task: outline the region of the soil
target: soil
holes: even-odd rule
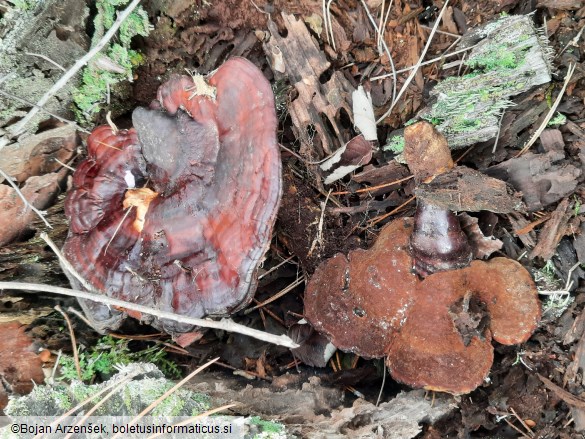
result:
[[[512,213],[470,213],[477,242],[492,236],[502,242],[487,252],[519,260],[535,277],[541,290],[561,290],[568,277],[570,295],[565,308],[543,295],[543,321],[536,333],[522,346],[495,345],[495,360],[488,380],[472,393],[458,397],[445,396],[454,407],[438,419],[424,418],[418,438],[580,438],[585,430],[585,270],[585,193],[583,182],[585,171],[585,58],[584,49],[585,4],[578,0],[553,1],[541,0],[454,0],[451,4],[427,55],[427,60],[443,54],[465,30],[498,18],[502,14],[533,14],[534,21],[545,28],[553,51],[554,81],[517,96],[503,118],[496,152],[492,154],[493,140],[453,154],[460,164],[503,180],[523,194],[524,210]],[[273,240],[260,274],[267,273],[261,280],[252,306],[272,297],[302,277],[310,278],[318,264],[337,253],[371,246],[380,227],[395,218],[413,215],[414,185],[405,166],[392,161],[392,155],[377,149],[367,165],[326,187],[323,183],[326,174],[316,163],[357,134],[349,113],[337,109],[349,105],[348,89],[363,84],[371,93],[377,117],[386,111],[392,96],[392,81],[368,79],[391,71],[388,56],[378,53],[376,38],[362,4],[366,3],[377,18],[382,0],[339,0],[331,3],[331,25],[335,46],[325,33],[321,0],[302,0],[297,2],[256,0],[210,2],[143,0],[154,28],[149,37],[135,39],[134,46],[146,55],[146,63],[137,70],[133,86],[135,106],[147,106],[156,95],[157,87],[172,73],[191,70],[211,72],[232,56],[243,56],[257,65],[274,85],[279,117],[278,139],[282,146],[283,196]],[[300,364],[289,351],[240,336],[211,331],[185,350],[172,347],[172,357],[186,369],[219,354],[223,365],[212,373],[229,375],[237,369],[242,381],[266,387],[261,393],[275,393],[284,376],[301,375],[298,380],[288,379],[283,388],[300,389],[309,376],[320,375],[318,385],[329,389],[314,410],[314,419],[334,413],[340,407],[354,407],[359,397],[375,403],[382,385],[382,401],[390,401],[407,388],[384,376],[382,362],[339,352],[323,370]],[[15,241],[0,248],[0,280],[31,281],[57,285],[67,285],[56,260],[38,235],[45,226],[31,215]],[[384,33],[397,70],[416,64],[443,2],[395,0]],[[299,91],[291,58],[279,59],[286,67],[283,75],[270,43],[271,31],[282,41],[292,38],[298,26],[306,27],[308,39],[320,56],[314,91],[326,90],[323,101],[298,102],[306,97]],[[378,140],[399,129],[428,103],[429,91],[437,81],[460,74],[458,66],[441,70],[441,62],[423,66],[396,107],[378,128]],[[250,313],[241,312],[233,318],[243,324],[275,332],[287,332],[303,316],[303,282],[299,282],[282,297]],[[539,126],[560,90],[570,62],[578,67],[557,110],[569,118],[565,124],[547,129],[529,153],[515,159],[517,152]],[[65,325],[59,314],[44,316],[28,324],[28,335],[50,349],[72,350],[58,327]],[[61,246],[67,230],[62,206],[66,184],[62,179],[49,204],[47,218],[55,227],[50,236]],[[475,314],[460,316],[471,338],[484,323],[484,310],[476,303]],[[72,316],[77,337],[90,345],[98,336],[81,321]],[[138,336],[153,331],[137,325],[124,328],[126,336]],[[347,100],[332,107],[330,81],[336,81],[338,98]],[[25,300],[28,310],[48,303],[46,294],[41,301]],[[319,118],[309,122],[299,117],[302,107]],[[268,413],[274,418],[299,420],[292,414]],[[396,84],[399,90],[408,75],[403,73]],[[316,435],[315,431],[295,429],[298,434]],[[127,114],[117,121],[123,127],[129,119]],[[18,296],[6,290],[0,296]],[[254,414],[252,409],[240,413]]]

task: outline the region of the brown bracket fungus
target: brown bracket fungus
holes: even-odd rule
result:
[[[536,328],[540,319],[540,306],[536,287],[529,273],[516,261],[500,257],[487,261],[471,261],[471,251],[454,213],[422,200],[418,205],[416,217],[395,220],[382,229],[374,245],[368,250],[354,250],[346,257],[340,253],[320,265],[307,286],[305,297],[305,317],[317,330],[327,335],[336,347],[368,358],[385,356],[390,374],[397,380],[414,387],[460,394],[471,392],[487,377],[493,361],[492,340],[509,345],[526,342]],[[428,123],[418,123],[405,129],[405,153],[418,185],[428,183],[453,168],[451,158],[445,159],[446,142]],[[432,151],[436,160],[428,160],[424,151]]]
[[[72,224],[63,251],[76,270],[97,290],[112,297],[191,317],[230,314],[244,307],[255,293],[257,268],[269,244],[281,193],[281,167],[276,135],[277,122],[272,91],[269,83],[253,64],[243,58],[232,58],[208,76],[173,76],[158,89],[158,98],[149,109],[137,108],[132,115],[134,129],[117,131],[107,126],[97,127],[88,139],[88,157],[77,169],[73,178],[73,187],[66,200],[66,213]],[[125,315],[98,303],[83,301],[82,305],[95,327],[101,331],[118,327]],[[191,326],[168,321],[148,321],[171,333],[188,332]],[[80,289],[79,281],[70,276],[73,286]]]

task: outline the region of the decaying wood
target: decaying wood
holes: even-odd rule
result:
[[[37,176],[57,171],[63,167],[57,160],[66,164],[72,157],[79,143],[77,133],[74,127],[70,125],[65,125],[26,138],[17,143],[6,146],[0,156],[0,168],[19,183],[23,183],[31,176]]]
[[[8,393],[23,394],[30,392],[35,384],[41,384],[44,380],[44,374],[41,368],[42,364],[41,360],[34,351],[33,342],[24,332],[25,327],[17,322],[6,323],[0,324],[0,410],[4,408],[8,402]]]
[[[61,269],[58,260],[48,248],[37,232],[35,236],[28,240],[21,242],[15,242],[0,248],[0,281],[8,281],[19,280],[27,282],[38,283],[68,287],[69,283]],[[61,246],[68,232],[68,227],[63,210],[63,197],[56,204],[47,211],[52,226],[51,237]],[[34,214],[31,221],[27,226],[27,230],[34,231],[44,230],[44,223]]]
[[[523,205],[519,197],[515,196],[510,188],[503,181],[489,177],[476,170],[460,166],[449,172],[439,175],[429,183],[420,184],[415,191],[417,198],[442,208],[454,211],[475,211],[486,210],[497,213],[507,213],[522,209]]]
[[[30,2],[35,5],[28,11],[16,10],[4,16],[5,24],[0,29],[0,78],[5,78],[0,87],[9,92],[32,103],[37,102],[45,92],[51,88],[63,74],[62,70],[45,59],[49,59],[66,69],[85,53],[89,45],[85,32],[87,18],[89,14],[89,9],[84,2],[73,0],[49,0],[41,2]],[[46,103],[45,109],[62,117],[69,118],[72,99],[72,90],[77,86],[79,77],[72,80]],[[24,109],[30,106],[4,96],[0,96],[0,126],[5,125],[15,118],[25,115]],[[29,126],[33,132],[36,123],[47,118],[46,114],[41,114],[33,120]],[[26,53],[35,53],[34,57]]]
[[[550,151],[544,154],[536,154],[529,152],[518,158],[513,158],[487,169],[486,174],[507,181],[523,194],[523,200],[528,211],[536,211],[556,202],[574,192],[578,183],[578,179],[583,171],[566,161],[564,152]]]
[[[321,156],[330,154],[350,140],[340,123],[340,111],[344,110],[351,119],[351,94],[354,89],[339,71],[334,71],[327,81],[324,77],[331,65],[315,40],[311,35],[302,19],[298,19],[291,15],[282,12],[282,17],[288,33],[286,37],[281,36],[275,23],[271,21],[267,24],[271,35],[269,41],[264,44],[264,50],[269,58],[276,75],[281,74],[289,79],[298,96],[293,96],[289,105],[289,110],[295,133],[301,144],[300,153],[303,157],[314,159],[316,153]],[[333,128],[333,134],[329,126]]]
[[[255,387],[254,382],[243,388],[241,381],[223,376],[219,378],[210,374],[195,377],[187,387],[207,394],[218,404],[236,401],[240,403],[237,407],[238,413],[246,415],[262,414],[268,417],[274,416],[286,424],[289,432],[300,437],[344,439],[350,434],[352,438],[362,438],[383,437],[387,439],[407,439],[416,437],[422,430],[422,424],[432,424],[452,413],[456,408],[452,397],[445,394],[437,394],[436,398],[425,398],[425,392],[421,390],[402,392],[394,398],[377,406],[363,399],[357,399],[351,407],[343,407],[343,391],[323,385],[319,377],[311,377],[298,388],[290,384],[282,389]],[[286,376],[274,378],[282,382],[288,377],[292,380],[293,376]],[[381,432],[379,437],[371,432]]]
[[[0,185],[0,246],[4,245],[11,242],[24,234],[29,227],[30,222],[37,217],[37,213],[23,202],[16,190],[10,186],[6,185]],[[45,174],[41,176],[34,176],[27,179],[26,183],[20,191],[30,205],[38,210],[42,210],[51,205],[58,195],[60,186],[63,182],[69,170],[65,169],[58,172]]]
[[[476,62],[480,62],[477,74],[448,79],[441,82],[431,91],[434,103],[419,113],[419,117],[437,121],[437,127],[447,138],[451,148],[460,148],[494,138],[499,131],[501,113],[511,105],[509,98],[529,90],[534,86],[550,82],[551,78],[551,51],[545,38],[536,29],[530,16],[508,16],[487,24],[471,31],[464,36],[458,46],[460,48],[473,47],[465,64],[473,68]],[[501,57],[512,53],[516,60],[516,65],[496,66],[497,62],[490,62],[482,67],[482,59]]]

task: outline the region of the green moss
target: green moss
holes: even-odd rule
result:
[[[128,348],[128,340],[115,339],[109,335],[101,338],[98,342],[91,350],[79,352],[78,354],[80,367],[83,381],[90,382],[94,380],[97,375],[108,376],[115,372],[115,367],[119,365],[126,365],[133,362],[145,362],[152,363],[160,367],[165,375],[172,378],[177,378],[182,374],[176,364],[166,358],[166,352],[158,345],[154,345],[141,351],[133,352]],[[69,381],[78,379],[75,363],[72,357],[65,355],[60,358],[61,374],[59,379]]]
[[[274,421],[264,420],[257,416],[249,418],[249,425],[257,427],[260,432],[254,435],[254,439],[263,439],[278,438],[285,437],[286,430],[284,425],[278,422]]]
[[[117,35],[116,41],[107,46],[104,51],[106,55],[116,66],[116,71],[106,70],[93,60],[82,72],[82,84],[73,94],[74,107],[73,111],[77,119],[81,123],[91,124],[96,114],[105,106],[109,92],[110,97],[116,97],[119,90],[116,85],[127,80],[132,81],[134,69],[144,62],[144,57],[138,52],[130,48],[131,41],[136,36],[147,36],[152,28],[148,20],[147,12],[139,5],[121,25]],[[92,47],[96,45],[115,22],[118,11],[128,4],[130,0],[98,0],[96,3],[97,13],[94,19],[95,32],[92,38]],[[121,95],[119,101],[125,101]],[[104,56],[100,54],[96,58]]]

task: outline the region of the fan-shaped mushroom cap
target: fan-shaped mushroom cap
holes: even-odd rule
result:
[[[277,122],[272,91],[269,83],[255,66],[245,59],[235,58],[228,61],[206,79],[202,77],[175,76],[159,88],[157,110],[138,108],[133,113],[134,130],[113,132],[109,127],[97,127],[88,140],[88,156],[75,173],[72,189],[66,203],[66,213],[71,221],[70,232],[64,247],[65,255],[83,277],[99,290],[110,296],[193,317],[230,314],[250,302],[256,287],[256,270],[269,244],[281,193],[280,157],[276,137]],[[86,305],[95,316],[96,327],[109,330],[118,323],[110,320],[108,308],[94,304]],[[162,322],[168,332],[184,332],[191,328],[171,322]]]

